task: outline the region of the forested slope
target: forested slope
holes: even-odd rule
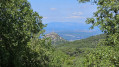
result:
[[[77,40],[72,42],[68,42],[63,44],[57,45],[54,47],[58,47],[56,48],[70,55],[78,55],[78,51],[80,53],[84,52],[88,50],[92,50],[92,49],[96,48],[96,47],[99,41],[100,43],[100,40],[105,39],[106,35],[104,34],[99,34],[101,35],[92,36],[88,38],[80,40]]]
[[[87,48],[92,48],[96,47],[97,43],[102,39],[105,39],[106,35],[104,34],[99,34],[101,35],[92,36],[88,38],[74,41],[65,43],[63,44],[58,45],[57,47],[71,47],[74,48],[72,47],[82,48],[89,47]]]

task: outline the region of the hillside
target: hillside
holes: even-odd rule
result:
[[[45,35],[45,36],[50,38],[52,42],[53,45],[57,45],[60,44],[68,42],[57,34],[58,33],[53,32],[51,33]]]
[[[70,55],[79,55],[79,53],[83,53],[85,51],[93,50],[97,45],[97,44],[101,39],[105,39],[106,35],[104,34],[99,34],[101,35],[92,36],[88,38],[80,40],[72,41],[73,42],[68,42],[64,44],[61,44],[56,46],[58,50],[60,50]],[[78,52],[78,53],[77,54],[77,52]]]
[[[69,46],[81,48],[85,47],[89,47],[92,48],[96,47],[96,45],[99,41],[100,40],[105,38],[105,35],[103,34],[99,34],[101,35],[92,36],[88,38],[79,40],[71,41],[73,42],[68,42],[64,44],[61,44],[58,46],[63,47],[61,46],[66,46],[69,47],[67,46],[71,47]]]

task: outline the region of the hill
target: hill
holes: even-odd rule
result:
[[[58,33],[53,32],[51,33],[45,35],[45,36],[50,38],[52,42],[53,45],[57,45],[60,44],[68,42],[57,34]]]
[[[79,55],[79,54],[84,52],[85,51],[94,50],[92,49],[96,48],[97,44],[101,39],[105,39],[106,35],[104,34],[99,34],[101,35],[92,36],[88,38],[80,40],[72,41],[73,42],[68,42],[64,44],[57,45],[56,47],[57,49],[62,51],[66,53],[67,54],[72,55],[70,56],[75,55]],[[83,55],[83,54],[82,53],[82,55]]]

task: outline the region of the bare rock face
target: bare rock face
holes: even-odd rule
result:
[[[56,45],[61,44],[66,42],[68,42],[57,34],[58,33],[53,32],[51,33],[45,35],[45,36],[50,38],[52,42],[53,45]]]

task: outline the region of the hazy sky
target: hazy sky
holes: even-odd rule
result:
[[[94,16],[93,15],[93,11],[94,13],[97,9],[96,10],[96,5],[92,5],[91,3],[82,3],[84,4],[78,3],[78,1],[76,0],[28,0],[31,4],[31,6],[33,10],[38,12],[40,16],[41,16],[45,17],[41,20],[43,20],[43,23],[56,22],[72,22],[85,23],[86,18]]]

